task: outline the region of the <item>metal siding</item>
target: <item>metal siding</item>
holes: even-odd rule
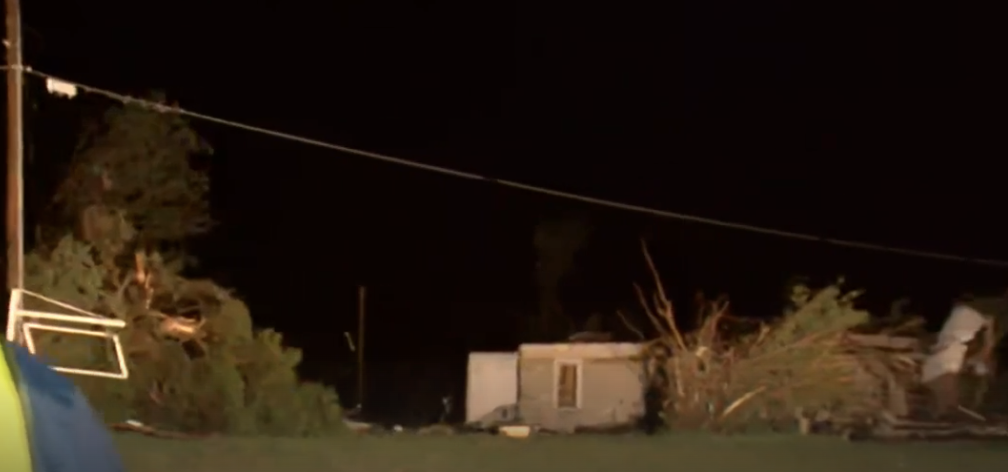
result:
[[[628,359],[584,360],[582,375],[582,408],[574,410],[555,408],[553,392],[555,378],[554,359],[523,359],[519,361],[520,375],[519,412],[524,423],[538,425],[551,430],[572,431],[578,427],[596,427],[629,423],[644,413],[642,367],[638,361]]]
[[[512,405],[518,403],[518,353],[471,353],[469,357],[467,383],[466,410],[466,422],[475,422],[502,406]]]

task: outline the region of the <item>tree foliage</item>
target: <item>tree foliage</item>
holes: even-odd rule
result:
[[[111,421],[130,419],[177,430],[239,434],[320,435],[343,430],[336,393],[319,384],[301,382],[296,373],[302,352],[284,345],[282,335],[270,329],[255,330],[247,306],[232,293],[211,281],[183,277],[178,259],[165,261],[152,242],[175,240],[205,229],[207,174],[187,165],[188,153],[203,148],[197,135],[179,117],[126,107],[111,110],[104,118],[104,135],[87,134],[56,200],[64,212],[76,212],[69,223],[88,231],[65,230],[65,235],[53,244],[40,243],[26,258],[26,285],[29,290],[127,323],[120,335],[131,376],[125,382],[83,376],[74,378],[99,410]],[[35,335],[39,353],[57,365],[107,370],[114,366],[114,352],[107,343],[96,343],[90,338],[46,332]],[[95,177],[112,179],[113,184],[94,187]],[[37,300],[26,309],[54,310]],[[171,221],[182,221],[180,227],[171,228]],[[137,243],[146,234],[146,245]]]
[[[65,221],[70,220],[82,225],[79,229],[86,234],[95,222],[90,219],[79,219],[83,213],[96,214],[100,217],[112,211],[130,215],[131,226],[138,230],[143,240],[152,242],[177,241],[209,230],[211,223],[208,198],[209,180],[207,172],[198,166],[197,157],[211,153],[212,149],[189,125],[180,115],[159,112],[136,105],[125,105],[110,109],[101,119],[88,124],[81,136],[69,167],[67,176],[57,190],[54,201]]]

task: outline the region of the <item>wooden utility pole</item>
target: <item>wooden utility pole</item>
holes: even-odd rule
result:
[[[8,288],[22,288],[24,283],[23,178],[23,71],[21,37],[21,25],[19,0],[5,0],[6,14],[6,36],[5,40],[7,73],[7,142],[7,199],[6,206],[7,282]]]
[[[357,348],[358,360],[358,397],[357,399],[358,405],[363,405],[363,400],[365,388],[364,383],[365,379],[364,374],[364,344],[365,338],[366,290],[366,286],[359,286],[358,291],[358,317],[359,319]]]

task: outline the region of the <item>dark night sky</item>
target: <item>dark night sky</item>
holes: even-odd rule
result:
[[[608,3],[371,1],[252,3],[98,1],[88,2],[24,2],[26,61],[38,70],[129,94],[160,87],[190,110],[431,164],[673,211],[789,230],[986,258],[1008,259],[1005,237],[1002,145],[994,140],[997,102],[986,85],[994,68],[978,13],[849,4],[832,8],[817,2],[690,1],[616,7]],[[884,301],[905,293],[924,297],[923,310],[938,313],[962,289],[1002,288],[1008,271],[830,247],[597,208],[478,182],[465,181],[205,123],[195,124],[215,147],[213,205],[221,227],[199,246],[205,270],[246,297],[258,324],[276,326],[306,350],[305,374],[349,385],[336,365],[349,359],[340,333],[355,330],[355,285],[369,285],[369,353],[375,398],[394,396],[403,372],[431,379],[421,388],[433,395],[460,387],[465,350],[513,348],[515,317],[534,310],[532,229],[537,219],[574,212],[589,215],[597,230],[566,293],[576,316],[632,305],[631,281],[644,278],[636,238],[649,235],[669,282],[682,294],[700,288],[734,293],[737,309],[757,313],[773,309],[786,276],[801,272],[823,278],[843,273]],[[34,140],[50,140],[72,105],[40,95],[30,117]],[[37,146],[35,159],[63,159]]]

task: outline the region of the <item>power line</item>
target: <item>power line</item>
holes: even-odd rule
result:
[[[791,239],[816,242],[838,246],[915,257],[1008,268],[1008,261],[975,258],[951,254],[917,250],[813,235],[690,215],[546,188],[418,162],[314,139],[213,116],[126,95],[55,76],[25,67],[25,73],[45,79],[51,91],[73,95],[78,90],[102,96],[126,104],[138,105],[162,113],[171,113],[242,130],[385,162],[465,179],[481,181],[550,196],[659,217],[742,231]]]

